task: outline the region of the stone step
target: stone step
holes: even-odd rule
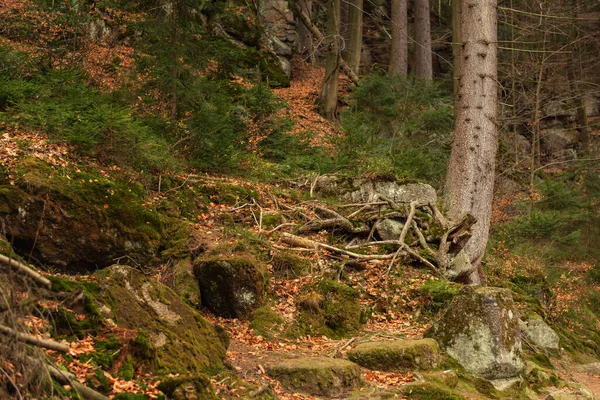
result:
[[[271,366],[267,367],[267,374],[272,377],[280,381],[283,387],[287,390],[304,392],[315,396],[338,397],[351,390],[358,387],[361,382],[360,376],[361,372],[359,366],[347,360],[322,357],[304,357],[287,360]]]
[[[435,368],[439,364],[440,356],[439,346],[435,340],[431,339],[415,340],[376,341],[361,343],[347,353],[348,358],[352,361],[366,368],[375,370],[390,371],[420,369],[425,370]]]

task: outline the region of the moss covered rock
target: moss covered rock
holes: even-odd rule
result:
[[[268,367],[267,372],[270,376],[280,381],[285,388],[291,391],[299,391],[318,396],[325,396],[334,397],[339,396],[350,390],[359,386],[361,381],[360,376],[360,367],[352,362],[346,360],[320,357],[307,357],[288,360],[278,364]]]
[[[218,398],[214,392],[210,381],[208,377],[204,375],[199,375],[194,377],[168,379],[160,383],[158,387],[167,397],[168,399],[177,400],[217,400]]]
[[[558,354],[560,349],[559,336],[553,329],[540,318],[529,318],[521,324],[522,328],[530,342],[539,349],[555,354]]]
[[[517,376],[522,371],[524,366],[520,335],[519,318],[510,291],[502,288],[465,286],[455,297],[445,312],[424,335],[434,338],[447,353],[461,363],[467,371],[490,380],[511,378]]]
[[[340,338],[357,331],[362,325],[358,291],[348,286],[334,281],[324,280],[304,289],[305,294],[299,297],[299,314],[297,319],[302,334],[323,335],[333,338]]]
[[[259,335],[267,339],[273,338],[275,331],[284,324],[284,319],[268,306],[262,306],[253,312],[251,316],[249,325],[256,335]]]
[[[176,261],[172,271],[173,277],[173,287],[177,294],[182,298],[190,305],[199,310],[201,306],[201,296],[199,284],[194,275],[192,262],[190,257]]]
[[[352,361],[366,368],[385,371],[394,371],[408,369],[431,369],[437,367],[440,359],[439,350],[439,346],[435,340],[431,339],[416,340],[377,341],[361,343],[347,353],[348,358]]]
[[[217,257],[199,260],[195,265],[194,272],[200,286],[202,297],[202,303],[218,316],[229,318],[248,318],[253,311],[262,305],[267,279],[266,268],[250,256],[238,256],[228,257]]]
[[[21,254],[31,254],[33,260],[69,272],[82,272],[107,267],[120,257],[127,257],[139,264],[145,264],[153,257],[161,241],[161,225],[156,213],[143,207],[143,189],[133,184],[126,185],[106,178],[94,172],[68,172],[70,176],[66,177],[44,162],[36,159],[27,158],[20,161],[16,169],[21,175],[17,185],[0,185],[0,218],[4,221],[7,235],[12,241],[15,251]]]
[[[222,362],[225,356],[226,348],[214,326],[181,300],[173,290],[144,275],[139,271],[127,266],[115,265],[93,274],[101,288],[98,292],[96,299],[99,309],[105,317],[113,320],[118,326],[129,329],[136,329],[147,333],[149,340],[148,345],[155,349],[158,372],[173,373],[199,374],[207,368],[222,367]]]

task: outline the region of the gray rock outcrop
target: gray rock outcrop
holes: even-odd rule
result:
[[[289,78],[291,70],[290,61],[292,57],[292,50],[296,45],[298,39],[294,17],[287,0],[261,0],[259,3],[259,17],[261,26],[264,30],[262,40],[273,54],[277,56],[283,70]]]
[[[510,290],[501,288],[464,286],[454,298],[447,310],[432,326],[425,335],[436,339],[442,348],[451,356],[457,360],[470,372],[489,380],[509,379],[518,376],[524,367],[519,326],[519,319]]]
[[[535,346],[540,349],[552,352],[557,352],[560,350],[559,337],[557,333],[540,318],[531,318],[526,321],[522,322],[521,326],[526,335],[527,339]]]
[[[439,346],[435,340],[429,339],[422,339],[420,340],[408,340],[378,341],[361,343],[347,353],[349,359],[354,362],[366,368],[385,371],[396,371],[410,369],[431,369],[437,367],[440,361]]]

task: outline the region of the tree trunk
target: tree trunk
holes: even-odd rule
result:
[[[568,75],[573,93],[573,95],[576,99],[576,123],[579,134],[578,147],[577,152],[580,157],[588,155],[590,143],[590,131],[584,92],[581,87],[581,83],[584,79],[584,75],[582,69],[582,63],[581,54],[582,52],[581,43],[579,42],[580,36],[575,26],[571,29],[573,37],[570,39],[573,41],[571,59],[571,64],[568,71]],[[573,20],[576,21],[579,16],[578,10],[580,5],[578,0],[572,0],[572,6],[574,11]]]
[[[298,41],[297,52],[305,59],[309,59],[312,64],[314,65],[316,61],[314,52],[313,39],[312,35],[309,29],[302,23],[297,23]],[[312,17],[312,0],[298,0],[298,6],[301,12],[302,12],[310,18]]]
[[[469,278],[467,283],[481,283],[483,276],[481,269],[481,260],[484,254],[488,239],[491,215],[495,172],[495,159],[498,145],[497,116],[497,19],[496,0],[473,0],[463,4],[461,23],[463,45],[460,66],[454,138],[447,175],[445,200],[450,218],[457,220],[465,213],[470,212],[478,221],[473,228],[473,235],[465,247],[475,269]]]
[[[460,66],[459,65],[460,61],[461,47],[462,42],[461,35],[461,22],[462,4],[462,0],[452,0],[452,14],[451,18],[452,24],[452,42],[453,64],[453,93],[455,101],[456,101],[458,90],[458,82]]]
[[[392,8],[391,12],[392,16],[392,32],[391,55],[389,70],[390,74],[406,76],[408,72],[408,35],[407,0],[392,0]]]
[[[363,0],[350,0],[349,3],[347,31],[348,36],[348,40],[346,44],[347,58],[346,58],[349,68],[357,75],[359,72],[362,48],[363,13]]]
[[[433,76],[432,65],[431,34],[430,23],[430,17],[429,0],[415,0],[415,75],[427,80],[431,80]]]
[[[340,24],[340,12],[341,0],[328,0],[327,26],[325,40],[325,45],[327,50],[327,54],[325,68],[325,72],[322,91],[319,100],[320,110],[321,114],[329,120],[333,120],[337,119],[337,100],[338,84],[340,64],[340,42],[339,38]]]

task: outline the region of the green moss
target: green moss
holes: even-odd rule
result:
[[[348,358],[352,361],[364,367],[375,370],[392,371],[408,369],[431,369],[436,367],[439,362],[439,346],[433,339],[423,339],[421,340],[407,340],[385,341],[366,342],[360,344],[348,352]]]
[[[447,388],[443,387],[438,384],[430,382],[420,382],[416,383],[410,383],[402,387],[402,394],[406,397],[404,398],[419,400],[462,400],[466,398],[458,393]]]
[[[276,276],[291,279],[306,275],[310,272],[311,265],[309,261],[290,252],[279,251],[273,255],[272,265]]]
[[[319,306],[301,309],[297,319],[298,323],[298,333],[303,335],[307,334],[314,335],[324,335],[333,338],[342,338],[359,330],[362,324],[361,319],[361,310],[358,292],[354,289],[346,285],[336,282],[327,280],[323,280],[314,285],[309,285],[302,290],[305,295],[314,292],[323,298]]]
[[[117,374],[120,377],[127,381],[131,381],[133,379],[134,375],[133,359],[129,356],[128,356],[126,362],[122,365]]]
[[[259,335],[267,339],[272,339],[275,330],[283,324],[284,320],[274,311],[268,306],[263,306],[254,311],[251,316],[249,325],[256,335]]]
[[[450,282],[444,279],[440,279],[432,278],[424,283],[419,289],[420,293],[426,296],[430,299],[429,303],[425,305],[426,310],[433,314],[434,314],[445,308],[459,291],[461,286],[458,284]]]
[[[190,377],[167,379],[163,380],[158,386],[158,389],[162,391],[169,398],[179,398],[177,399],[189,398],[182,395],[186,392],[195,393],[196,399],[201,400],[218,400],[218,398],[215,394],[209,379],[206,375],[201,374],[196,376]]]

